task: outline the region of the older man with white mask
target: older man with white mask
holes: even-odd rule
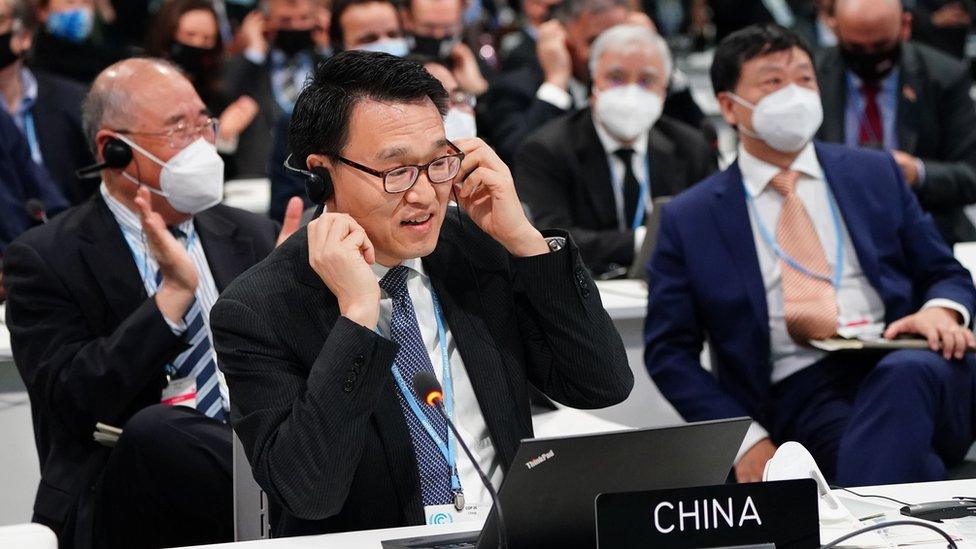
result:
[[[688,125],[661,115],[673,61],[665,41],[651,29],[641,25],[620,25],[603,32],[593,44],[589,64],[592,86],[590,108],[556,118],[527,138],[517,157],[515,178],[520,196],[529,207],[539,228],[567,227],[579,244],[583,258],[595,273],[608,273],[630,265],[642,243],[645,232],[644,222],[652,207],[653,199],[676,194],[716,170],[715,158],[701,133]]]

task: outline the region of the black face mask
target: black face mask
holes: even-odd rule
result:
[[[459,36],[450,36],[442,38],[437,38],[426,36],[414,35],[411,37],[413,43],[411,49],[412,53],[442,61],[449,59],[451,51],[460,40]]]
[[[0,69],[6,68],[19,59],[20,56],[14,53],[11,48],[11,41],[13,36],[13,32],[8,32],[0,35]]]
[[[304,50],[311,49],[314,44],[311,29],[301,30],[286,30],[282,29],[277,31],[274,41],[275,48],[281,49],[289,58]]]
[[[863,81],[870,82],[876,82],[882,80],[893,70],[900,60],[901,48],[901,42],[899,41],[886,50],[870,53],[865,53],[851,50],[841,43],[840,50],[841,56],[847,68],[849,69]]]
[[[201,48],[174,41],[171,46],[170,51],[170,55],[173,62],[182,68],[195,79],[198,80],[209,73],[218,70],[218,55],[217,48]]]

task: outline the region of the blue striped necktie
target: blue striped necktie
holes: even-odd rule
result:
[[[172,365],[175,370],[174,379],[195,378],[197,391],[196,398],[196,409],[211,418],[224,421],[225,415],[220,394],[214,351],[203,316],[203,311],[198,299],[194,298],[193,302],[188,312],[184,317],[187,323],[187,329],[184,335],[191,347],[177,356]],[[175,227],[169,227],[170,232],[182,243],[186,242],[187,234]],[[157,270],[156,279],[157,289],[162,282],[162,272]]]
[[[392,311],[390,327],[392,340],[401,346],[395,359],[395,365],[409,388],[415,375],[422,371],[434,375],[434,370],[420,331],[414,308],[407,290],[408,267],[398,266],[391,269],[381,280],[379,284],[392,300]],[[396,391],[411,436],[421,483],[422,500],[424,506],[447,504],[453,502],[450,481],[450,470],[444,457],[408,404],[401,390]],[[422,406],[422,411],[442,441],[447,442],[447,426],[443,418],[428,406]]]

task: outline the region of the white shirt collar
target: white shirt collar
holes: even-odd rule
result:
[[[123,231],[125,233],[138,236],[141,238],[142,228],[141,222],[137,213],[131,210],[123,203],[113,196],[108,190],[103,181],[99,189],[102,196],[108,207]],[[195,232],[192,218],[177,225],[178,229],[188,236]]]
[[[401,264],[402,265],[426,278],[427,276],[425,272],[421,258],[412,258],[404,260]],[[387,267],[377,262],[370,266],[378,281],[382,279],[389,271],[392,267]],[[383,292],[384,297],[386,297],[385,292]]]
[[[755,157],[747,152],[741,143],[738,148],[738,164],[745,185],[751,196],[756,197],[763,193],[771,179],[783,170],[779,167],[768,163]],[[806,145],[790,166],[790,169],[812,178],[821,180],[825,179],[812,141]]]
[[[596,120],[595,115],[591,109],[591,119],[597,133],[599,139],[607,155],[611,155],[616,151],[622,148],[630,148],[634,150],[636,154],[643,156],[646,155],[649,141],[648,132],[644,132],[639,135],[633,144],[628,147],[624,145],[603,128],[601,124]]]

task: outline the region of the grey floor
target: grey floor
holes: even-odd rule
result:
[[[39,467],[33,437],[29,403],[27,395],[14,366],[11,362],[0,361],[0,446],[0,493],[0,526],[23,523],[30,521],[33,496],[40,478]]]

